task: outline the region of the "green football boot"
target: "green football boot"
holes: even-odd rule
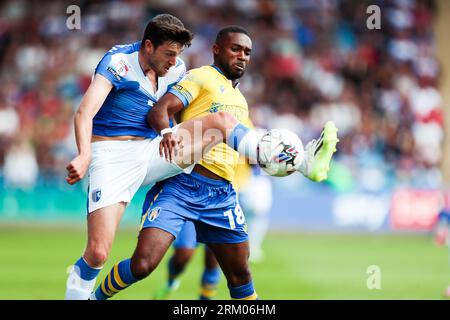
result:
[[[298,166],[297,171],[301,172],[304,176],[313,181],[318,182],[327,179],[331,160],[333,155],[336,150],[336,146],[339,140],[336,134],[338,130],[333,121],[328,121],[325,126],[318,140],[314,139],[307,144],[305,148],[304,159]]]

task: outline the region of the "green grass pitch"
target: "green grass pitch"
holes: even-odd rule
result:
[[[256,290],[262,299],[442,299],[442,291],[450,282],[450,270],[447,248],[436,246],[429,235],[416,235],[408,234],[384,235],[354,234],[350,235],[295,233],[291,234],[271,233],[266,240],[264,246],[266,257],[264,263],[251,265]],[[85,244],[85,229],[41,226],[0,226],[0,299],[63,299],[65,290],[66,270],[81,254]],[[116,295],[113,299],[151,299],[154,293],[165,281],[167,259],[171,251],[150,277]],[[172,299],[196,299],[202,269],[203,249],[199,248],[194,258],[181,277],[181,285],[178,291],[172,295]],[[120,229],[109,260],[99,277],[99,281],[103,279],[114,263],[131,255],[136,243],[136,229]],[[367,268],[372,265],[379,266],[381,289],[367,289]],[[228,292],[223,275],[216,295],[218,299],[229,299]]]

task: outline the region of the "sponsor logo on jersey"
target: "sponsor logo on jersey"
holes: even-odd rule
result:
[[[153,208],[148,216],[148,220],[150,221],[154,221],[159,215],[161,211],[161,208],[160,207],[157,207]]]
[[[248,117],[248,111],[244,106],[236,105],[225,105],[221,103],[215,102],[214,102],[210,105],[209,109],[209,113],[215,113],[219,111],[225,111],[229,113],[235,117],[236,119],[240,121]]]
[[[101,189],[99,188],[94,190],[93,190],[91,194],[92,200],[95,203],[99,201],[101,197],[102,193],[101,195]]]
[[[120,81],[121,79],[120,75],[111,67],[110,66],[106,69],[111,73],[112,73],[115,78]]]
[[[186,98],[189,103],[193,100],[193,98],[189,91],[187,90],[182,86],[178,84],[177,84],[172,87],[172,88],[179,92],[181,94]]]
[[[219,111],[223,105],[224,104],[218,103],[213,102],[210,107],[209,112],[211,113],[215,113]]]

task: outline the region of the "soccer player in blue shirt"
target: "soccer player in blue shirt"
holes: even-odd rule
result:
[[[87,245],[83,254],[76,262],[68,276],[65,299],[87,299],[95,284],[96,277],[107,258],[120,220],[126,207],[140,186],[183,172],[182,168],[159,157],[157,140],[158,134],[148,126],[146,119],[148,111],[153,105],[169,88],[183,77],[186,69],[183,61],[178,57],[184,47],[189,46],[193,35],[178,18],[167,14],[157,16],[149,22],[145,30],[142,41],[130,44],[116,46],[109,50],[98,64],[92,81],[75,115],[75,133],[79,153],[67,166],[67,182],[72,185],[83,178],[89,169],[89,182],[87,212]]]

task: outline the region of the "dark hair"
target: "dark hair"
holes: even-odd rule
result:
[[[144,34],[142,41],[142,46],[147,39],[151,41],[155,48],[167,41],[180,43],[182,46],[189,47],[194,36],[192,32],[185,28],[182,22],[176,17],[172,15],[168,14],[161,14],[154,17],[147,25],[145,29]]]
[[[249,37],[250,37],[250,33],[244,28],[240,26],[234,25],[230,25],[232,26],[227,26],[221,29],[218,33],[216,37],[215,44],[219,43],[227,34],[232,33],[241,33],[246,35]]]

